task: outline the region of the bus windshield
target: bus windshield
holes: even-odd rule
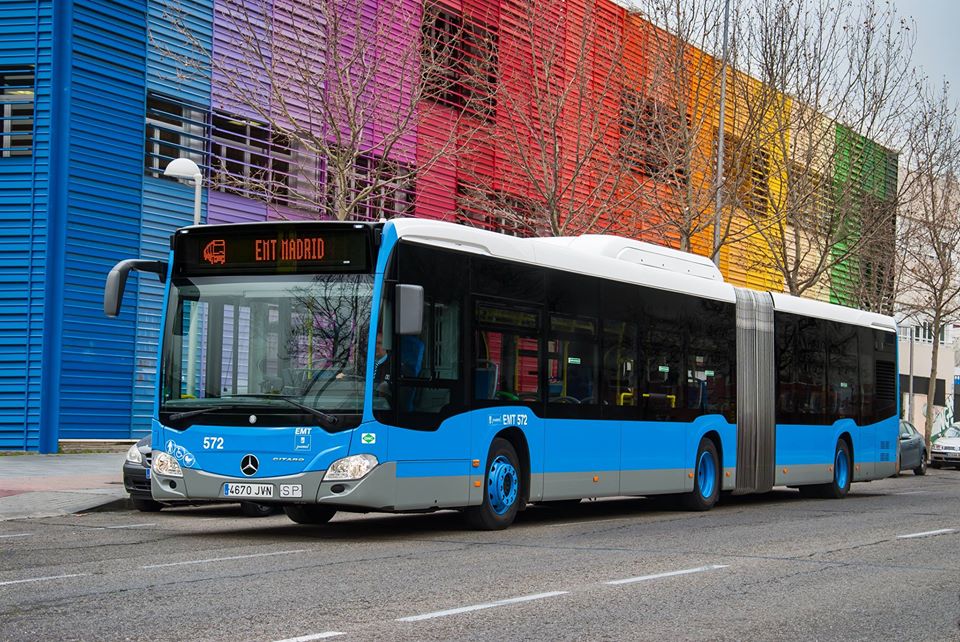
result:
[[[326,428],[347,429],[358,424],[363,402],[366,353],[374,276],[367,274],[295,274],[287,275],[175,278],[172,284],[163,355],[160,419],[178,427],[200,422],[227,425],[321,425]]]

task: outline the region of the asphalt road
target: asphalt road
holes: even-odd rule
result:
[[[931,470],[927,477],[904,476],[855,486],[847,500],[805,500],[786,488],[760,497],[730,498],[707,514],[673,511],[650,499],[593,501],[565,510],[532,507],[507,531],[487,533],[464,530],[456,513],[397,516],[340,514],[326,527],[298,527],[282,515],[258,519],[244,518],[235,506],[179,508],[158,513],[112,512],[0,523],[0,640],[76,639],[237,640],[658,640],[960,640],[960,470]]]

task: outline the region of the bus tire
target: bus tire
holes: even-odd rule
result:
[[[522,480],[520,464],[514,448],[509,441],[497,437],[492,443],[489,451],[484,481],[484,491],[482,505],[468,507],[464,514],[466,521],[472,528],[480,530],[501,530],[507,528],[515,519],[523,495],[521,486]]]
[[[848,446],[845,440],[840,439],[837,443],[833,460],[833,480],[825,484],[806,485],[799,488],[801,495],[806,498],[841,499],[845,497],[849,491],[852,478],[852,464]]]
[[[325,524],[335,515],[336,509],[323,505],[290,504],[283,507],[285,514],[293,521],[299,524],[314,525]]]
[[[700,442],[695,462],[694,477],[694,488],[692,492],[684,494],[681,501],[684,507],[689,510],[702,511],[710,510],[716,503],[718,499],[721,485],[719,460],[716,447],[712,440],[705,437]]]

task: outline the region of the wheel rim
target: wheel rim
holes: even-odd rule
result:
[[[500,455],[494,459],[490,466],[487,485],[489,503],[493,511],[499,515],[507,513],[517,499],[519,486],[519,480],[517,470],[506,456]]]
[[[844,450],[838,449],[835,462],[836,483],[839,488],[844,488],[847,486],[849,474],[849,464]]]
[[[698,484],[701,496],[705,499],[709,498],[713,495],[716,483],[716,464],[711,454],[707,450],[700,455],[697,468]]]

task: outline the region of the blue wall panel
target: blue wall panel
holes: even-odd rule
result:
[[[142,436],[150,432],[157,370],[157,352],[161,326],[163,286],[153,275],[141,275],[137,308],[136,355],[132,428],[134,436]],[[166,179],[147,176],[144,180],[143,205],[143,217],[139,255],[144,258],[167,259],[169,252],[169,239],[175,229],[193,223],[193,187]]]
[[[102,309],[103,284],[108,271],[116,261],[139,255],[145,102],[146,0],[78,0],[74,3],[71,89],[70,156],[69,162],[67,232],[65,254],[60,420],[59,438],[129,438],[131,431],[132,384],[130,375],[134,367],[136,278],[130,280],[124,303],[126,309],[117,320],[105,318]]]
[[[152,0],[149,4],[149,32],[147,86],[149,90],[177,97],[184,101],[209,106],[210,102],[210,82],[209,55],[211,51],[213,0],[181,0],[175,3]]]
[[[211,45],[213,4],[211,0],[182,0],[176,3],[148,2],[147,89],[204,107],[210,104],[209,50]],[[132,427],[133,436],[141,436],[150,431],[157,369],[157,349],[160,336],[163,287],[152,275],[141,278],[137,303],[136,348],[133,388]],[[139,256],[146,258],[166,259],[169,251],[169,238],[178,227],[193,224],[193,186],[148,175],[143,178],[143,204]],[[137,151],[143,156],[142,146]]]
[[[52,0],[6,1],[0,3],[0,65],[33,65],[35,74],[34,153],[29,157],[0,158],[0,449],[37,449],[39,442],[41,352],[44,315],[43,305],[45,277],[51,106]]]

